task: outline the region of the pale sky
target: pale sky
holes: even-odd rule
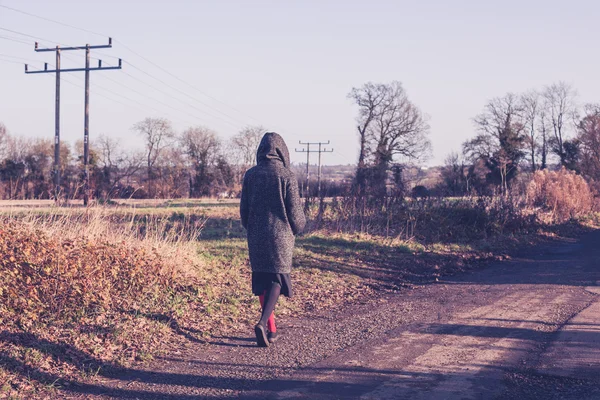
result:
[[[229,1],[39,0],[0,0],[0,6],[5,6],[101,34],[87,33],[0,7],[0,119],[13,135],[54,137],[54,74],[25,75],[22,63],[29,62],[31,68],[39,68],[44,61],[54,64],[54,53],[34,53],[33,38],[22,34],[39,37],[40,46],[102,44],[111,36],[115,39],[113,48],[93,51],[92,56],[114,65],[118,56],[124,60],[124,70],[91,72],[90,133],[92,140],[100,134],[121,138],[124,147],[142,145],[130,128],[145,117],[167,117],[178,131],[193,125],[209,126],[226,139],[246,125],[259,123],[282,134],[292,149],[298,141],[330,141],[335,153],[323,155],[325,164],[355,164],[357,157],[356,108],[346,96],[351,88],[369,82],[401,81],[411,98],[430,119],[433,156],[428,165],[441,164],[450,151],[459,150],[462,142],[475,134],[471,120],[490,98],[543,86],[561,80],[576,86],[582,102],[600,102],[599,64],[600,2],[592,0],[553,1],[516,0],[326,1]],[[83,73],[63,74],[62,97],[62,138],[72,142],[83,137]],[[84,66],[84,52],[67,52],[62,67]],[[293,153],[293,162],[303,162],[306,156]]]

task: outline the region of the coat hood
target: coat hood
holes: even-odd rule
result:
[[[270,160],[280,160],[286,169],[290,167],[290,160],[288,148],[283,138],[278,134],[274,132],[268,132],[264,134],[257,151],[257,164]]]

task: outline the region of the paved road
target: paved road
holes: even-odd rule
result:
[[[196,346],[175,356],[164,357],[147,370],[131,370],[101,384],[71,388],[67,394],[77,397],[130,398],[186,399],[239,397],[249,399],[575,399],[600,399],[600,232],[594,232],[575,242],[564,242],[535,249],[519,259],[492,264],[484,269],[362,304],[314,319],[295,320],[282,328],[283,340],[268,349],[257,349],[249,336],[219,338],[210,346]]]

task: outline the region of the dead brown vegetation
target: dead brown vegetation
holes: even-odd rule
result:
[[[527,188],[527,204],[548,213],[552,222],[562,222],[582,216],[591,212],[593,207],[594,199],[592,193],[588,184],[584,178],[572,171],[562,168],[558,171],[552,171],[546,170],[536,171],[531,180]]]

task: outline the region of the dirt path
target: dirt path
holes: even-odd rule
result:
[[[255,348],[251,335],[219,338],[211,345],[197,344],[161,359],[146,369],[126,370],[116,376],[99,378],[97,383],[64,388],[60,393],[69,398],[96,398],[185,399],[208,398],[338,399],[342,398],[389,399],[600,399],[600,232],[595,232],[576,242],[565,242],[532,250],[525,257],[491,265],[484,269],[359,305],[311,320],[294,320],[280,328],[284,337],[276,345],[266,349]]]

